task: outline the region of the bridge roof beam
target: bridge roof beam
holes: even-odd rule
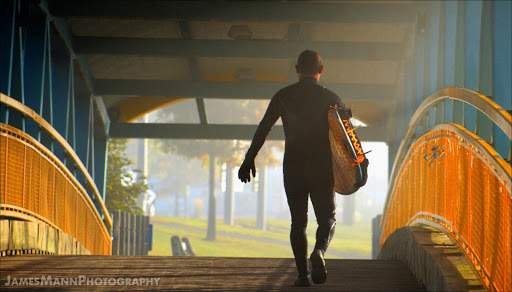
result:
[[[241,99],[270,99],[274,93],[290,84],[282,82],[217,82],[195,81],[140,80],[116,79],[94,79],[96,94],[103,95],[105,99],[110,95],[153,96],[164,96],[188,98],[195,98],[199,97],[204,98]],[[340,94],[345,102],[350,101],[384,101],[392,99],[393,95],[393,85],[359,84],[329,84],[328,88]]]
[[[251,140],[256,130],[257,125],[239,125],[209,124],[205,125],[201,124],[174,124],[152,123],[111,123],[110,138],[139,138],[162,139],[207,139],[230,140]],[[358,135],[362,141],[385,141],[386,137],[386,130],[381,127],[364,127],[357,130]],[[275,125],[267,137],[267,140],[284,140],[284,131],[282,126]]]
[[[413,22],[415,15],[413,10],[417,7],[409,3],[398,3],[394,4],[384,3],[320,3],[295,1],[291,2],[264,2],[260,1],[246,2],[206,1],[163,1],[117,0],[106,1],[102,0],[73,1],[61,0],[49,0],[50,10],[53,15],[60,16],[86,17],[141,18],[187,20],[245,21],[308,22]]]
[[[313,49],[322,52],[322,57],[326,59],[347,59],[398,60],[403,57],[403,45],[399,43],[368,43],[334,42],[291,41],[273,40],[198,40],[137,38],[103,37],[75,37],[75,42],[77,49],[77,53],[84,54],[122,55],[126,54],[137,55],[159,55],[185,57],[229,57],[252,58],[275,58],[288,59],[292,56],[294,57],[304,50]]]

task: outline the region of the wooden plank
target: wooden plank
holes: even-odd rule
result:
[[[37,248],[38,224],[39,225],[38,223],[32,222],[25,222],[24,226],[25,238],[24,247],[23,249],[27,250],[31,250]]]
[[[10,237],[10,221],[8,220],[0,220],[0,252],[7,251],[8,249]]]
[[[143,236],[144,240],[143,249],[143,255],[148,255],[149,248],[149,244],[151,239],[149,238],[150,234],[150,217],[148,216],[144,216],[144,227]]]
[[[136,243],[136,222],[135,215],[133,214],[129,214],[129,238],[130,244],[129,255],[135,255]]]
[[[9,250],[21,250],[23,247],[24,239],[23,228],[24,223],[23,221],[19,221],[13,220],[10,225],[11,235],[9,243]]]
[[[136,247],[136,251],[135,255],[142,255],[143,240],[143,236],[142,232],[143,228],[142,224],[143,222],[143,215],[136,215],[136,240],[137,244]]]
[[[119,250],[118,255],[125,255],[125,245],[126,247],[125,236],[126,232],[125,231],[125,223],[126,225],[125,218],[125,213],[123,212],[119,212],[119,221],[120,227],[119,232],[120,230],[119,237]]]
[[[112,218],[113,222],[112,233],[113,238],[112,243],[112,255],[119,255],[120,239],[120,210],[116,210],[112,212]]]
[[[283,291],[294,290],[293,283],[297,276],[294,261],[290,258],[225,258],[201,257],[89,256],[24,256],[2,259],[2,272],[0,276],[0,286],[4,284],[9,274],[11,278],[24,276],[37,277],[44,275],[52,275],[52,278],[61,277],[76,277],[82,275],[89,277],[123,277],[138,278],[159,277],[158,285],[138,286],[72,286],[75,290],[85,289],[143,290],[204,291]],[[339,260],[327,259],[328,278],[326,284],[311,287],[325,291],[424,291],[404,264],[396,261],[368,260]]]
[[[37,248],[41,251],[47,251],[48,235],[48,229],[50,228],[48,225],[44,224],[39,224],[38,227],[39,231],[38,229]]]

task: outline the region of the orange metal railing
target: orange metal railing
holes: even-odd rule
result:
[[[429,112],[425,109],[436,100],[446,98],[444,94],[440,95],[441,89],[435,98],[430,97],[425,100],[426,107],[420,106],[410,124],[410,130],[403,141],[394,166],[381,226],[383,231],[381,239],[381,247],[392,232],[401,227],[419,224],[427,224],[446,230],[459,244],[475,267],[487,289],[494,291],[512,291],[512,198],[511,194],[512,172],[510,164],[500,157],[489,144],[459,125],[453,124],[439,124],[427,130],[414,140],[410,134],[421,119],[419,112]],[[486,108],[498,110],[493,114],[488,115],[498,126],[507,130],[511,128],[510,115],[494,104]],[[451,94],[471,104],[478,102],[493,103],[487,99],[477,100],[478,96],[469,91],[450,88]],[[460,98],[464,94],[470,98]]]
[[[93,254],[107,255],[111,253],[111,240],[107,227],[111,225],[111,217],[102,203],[101,207],[105,217],[104,221],[84,188],[60,160],[49,150],[35,139],[21,130],[0,122],[0,215],[33,221],[41,221],[72,236]],[[18,102],[2,94],[1,101],[18,110],[35,121],[51,134],[66,150],[81,170],[85,169],[70,146],[44,119]],[[86,173],[86,179],[99,198],[91,177]]]
[[[381,245],[392,232],[398,228],[419,223],[436,223],[444,227],[462,247],[480,275],[484,283],[490,290],[505,291],[512,291],[512,246],[511,242],[512,228],[512,207],[510,173],[510,164],[496,165],[492,158],[497,154],[487,145],[474,144],[485,142],[474,137],[474,141],[466,139],[472,135],[456,124],[437,126],[415,141],[405,159],[393,189],[393,197],[388,203]],[[439,151],[444,151],[444,155],[436,159],[425,160],[425,155],[432,155],[433,148]]]

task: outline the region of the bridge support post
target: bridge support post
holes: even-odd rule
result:
[[[343,209],[342,220],[342,224],[348,226],[352,226],[354,225],[355,205],[355,199],[356,199],[355,195],[351,195],[349,196],[344,196],[343,199]]]
[[[229,225],[233,225],[234,223],[234,204],[233,177],[233,169],[228,163],[226,166],[226,189],[225,193],[224,216],[224,224]]]
[[[267,166],[263,165],[260,169],[259,179],[258,184],[258,199],[257,216],[256,225],[257,229],[266,230],[266,198],[267,192],[266,194],[267,180]]]
[[[377,259],[379,255],[380,249],[380,240],[382,235],[382,231],[380,227],[381,220],[382,218],[382,214],[378,214],[375,218],[372,219],[372,259]]]
[[[210,153],[209,156],[210,160],[209,175],[209,189],[208,212],[208,223],[206,240],[215,241],[216,237],[216,201],[215,178],[215,170],[216,158],[214,153]]]

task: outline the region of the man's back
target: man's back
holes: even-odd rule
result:
[[[291,162],[298,160],[302,162],[308,161],[312,163],[324,165],[329,162],[331,158],[328,134],[327,110],[336,104],[342,106],[341,101],[337,95],[331,91],[317,83],[315,79],[306,77],[296,83],[284,88],[277,93],[274,98],[277,102],[279,115],[282,119],[286,138],[285,159]]]

